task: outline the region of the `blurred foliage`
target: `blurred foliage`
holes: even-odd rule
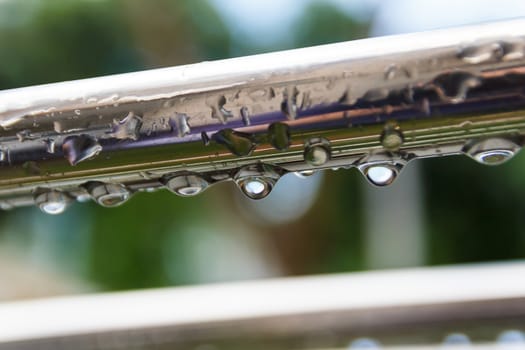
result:
[[[198,236],[192,242],[189,228],[203,224],[218,235],[242,224],[246,231],[254,232],[278,264],[282,273],[289,275],[349,271],[367,268],[364,241],[365,228],[362,187],[365,181],[357,172],[327,172],[325,184],[315,205],[302,220],[279,226],[257,226],[240,216],[228,184],[215,187],[195,199],[179,198],[167,192],[139,195],[124,206],[112,209],[100,208],[93,204],[77,205],[61,217],[45,217],[35,209],[24,209],[1,214],[4,221],[4,236],[19,241],[22,246],[33,246],[47,242],[44,248],[57,264],[87,278],[101,288],[109,290],[160,286],[198,282],[193,252],[201,243]],[[234,43],[228,28],[207,1],[133,0],[35,0],[21,1],[11,0],[0,3],[0,88],[12,88],[27,85],[81,78],[229,57],[231,47],[244,48],[242,53],[257,51],[257,43]],[[494,168],[482,167],[465,158],[424,160],[425,201],[428,242],[428,264],[521,258],[525,256],[523,207],[525,159],[523,155],[505,166]],[[307,7],[293,27],[294,46],[299,47],[365,37],[370,23],[357,20],[325,2],[316,2]],[[217,255],[208,255],[201,264],[217,265]],[[234,258],[227,252],[223,252],[222,259]]]

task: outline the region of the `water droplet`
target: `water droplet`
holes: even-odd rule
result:
[[[399,68],[397,65],[393,64],[387,67],[385,71],[385,80],[391,80],[395,78],[398,73]]]
[[[470,73],[464,72],[455,72],[453,73],[447,73],[441,75],[434,80],[434,87],[436,92],[441,99],[445,101],[449,101],[453,103],[458,103],[464,101],[467,97],[469,90],[478,87],[482,84],[482,79]]]
[[[381,136],[381,142],[383,146],[386,150],[395,151],[399,150],[404,141],[403,135],[397,126],[393,126],[387,125]]]
[[[189,118],[186,114],[182,114],[178,113],[173,118],[169,118],[169,122],[168,122],[171,128],[172,132],[176,132],[178,136],[179,137],[183,137],[191,132],[191,130],[188,122]]]
[[[79,116],[81,113],[82,112],[78,109],[75,109],[74,111],[75,115]]]
[[[44,140],[43,141],[46,147],[46,152],[51,154],[55,153],[55,149],[56,143],[53,139],[48,138]]]
[[[279,150],[284,150],[288,149],[291,143],[290,136],[290,128],[286,123],[275,122],[270,125],[268,129],[269,140],[272,146]]]
[[[119,139],[128,139],[137,140],[140,136],[140,130],[142,126],[142,118],[136,115],[132,112],[129,112],[127,116],[123,120],[113,119],[112,131],[108,134],[112,137]]]
[[[68,197],[63,193],[55,190],[51,190],[46,192],[40,193],[35,196],[35,202],[38,207],[45,213],[54,215],[63,213],[67,207],[70,201]]]
[[[523,41],[516,41],[514,42],[508,42],[502,43],[503,51],[502,61],[506,61],[517,60],[525,58],[525,42]]]
[[[511,159],[520,149],[519,145],[510,140],[499,138],[492,138],[490,139],[482,140],[466,147],[465,153],[478,162],[485,165],[499,165]]]
[[[286,115],[289,120],[292,120],[296,119],[298,110],[297,103],[297,97],[299,93],[296,87],[289,87],[284,90],[283,95],[283,101],[281,105],[281,111]]]
[[[17,132],[17,134],[16,135],[20,143],[21,142],[25,142],[25,141],[38,139],[38,136],[32,135],[32,133],[28,130],[22,130],[24,131]]]
[[[230,111],[225,108],[225,105],[227,101],[225,97],[226,96],[220,96],[217,102],[217,105],[212,107],[212,117],[219,120],[222,124],[226,124],[227,123],[227,119],[232,118],[233,118],[233,115]]]
[[[488,44],[470,46],[463,48],[458,55],[458,57],[465,62],[471,64],[476,64],[488,61],[494,59],[500,59],[503,53],[503,49],[500,43],[490,43]]]
[[[71,165],[75,165],[83,161],[94,157],[98,155],[101,151],[102,147],[95,138],[89,135],[83,134],[82,135],[68,136],[64,141],[62,145],[62,149],[65,157]]]
[[[172,192],[178,195],[186,197],[194,196],[204,191],[209,185],[208,181],[198,175],[194,174],[187,174],[183,175],[180,175],[169,178],[165,183],[165,186]]]
[[[252,199],[261,199],[267,197],[273,188],[273,183],[267,179],[263,177],[251,177],[244,179],[238,183],[241,190],[245,195]]]
[[[201,134],[201,139],[204,145],[207,146],[209,145],[210,141],[210,139],[205,131],[202,131]]]
[[[244,125],[247,126],[251,125],[250,116],[250,115],[249,111],[247,107],[242,107],[240,110],[240,114]]]
[[[374,165],[366,168],[366,175],[368,179],[372,183],[377,186],[385,186],[391,184],[395,179],[397,175],[395,171],[390,167],[382,165]]]
[[[120,206],[130,198],[131,194],[126,188],[125,186],[119,184],[96,182],[91,182],[84,185],[90,194],[93,199],[100,205],[106,207],[113,207]]]
[[[269,195],[280,177],[280,175],[273,166],[261,163],[259,163],[241,168],[235,175],[234,180],[243,193],[251,199],[261,199]]]
[[[323,165],[329,161],[331,157],[330,148],[330,144],[328,140],[321,138],[314,138],[309,140],[305,146],[304,156],[304,160],[309,164],[315,166],[319,166]]]
[[[9,158],[9,149],[1,148],[0,149],[0,162],[8,162]]]
[[[238,132],[231,129],[223,129],[213,135],[212,139],[219,144],[226,146],[233,154],[240,156],[245,156],[250,155],[253,151],[255,149],[256,145],[251,135],[249,134]]]

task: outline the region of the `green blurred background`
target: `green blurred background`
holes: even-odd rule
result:
[[[124,206],[113,209],[98,208],[94,203],[77,204],[60,216],[46,216],[33,207],[0,213],[0,300],[80,292],[134,289],[281,276],[318,274],[398,267],[521,259],[525,257],[525,157],[523,153],[505,165],[494,168],[482,166],[464,157],[425,160],[411,164],[392,188],[378,190],[370,187],[357,171],[332,171],[306,179],[286,177],[270,197],[260,202],[248,202],[232,184],[221,184],[194,198],[179,198],[167,192],[140,193]],[[195,0],[190,1],[150,0],[0,0],[0,89],[119,73],[340,41],[393,32],[419,29],[417,20],[407,27],[407,21],[433,10],[409,1],[399,1],[397,12],[389,10],[393,2],[365,1],[267,1],[263,6],[261,1]],[[482,15],[492,10],[483,8],[478,17],[429,19],[436,26],[487,19]],[[498,4],[516,15],[510,0]],[[415,13],[402,12],[403,6],[412,9]]]

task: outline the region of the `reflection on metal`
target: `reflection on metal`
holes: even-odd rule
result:
[[[465,153],[484,164],[498,164],[508,159],[522,147],[525,129],[525,19],[453,29],[371,39],[170,68],[10,90],[0,92],[0,201],[5,208],[34,204],[37,188],[59,191],[74,199],[87,196],[86,182],[97,182],[122,186],[130,193],[146,188],[165,188],[167,178],[175,174],[192,174],[211,184],[220,181],[239,181],[236,174],[245,167],[267,165],[280,175],[290,172],[303,173],[319,169],[358,167],[376,185],[389,185],[399,173],[400,166],[413,159]],[[276,179],[263,184],[241,182],[241,188],[253,198],[263,197]],[[368,162],[381,157],[384,164]]]
[[[525,264],[521,263],[437,268],[423,268],[385,272],[372,272],[327,276],[279,279],[263,281],[118,293],[17,302],[0,304],[0,349],[64,348],[73,349],[114,349],[118,348],[195,349],[205,345],[220,349],[302,349],[359,348],[364,345],[376,344],[387,349],[403,343],[414,349],[448,348],[454,344],[465,344],[465,339],[484,350],[489,345],[506,346],[523,344],[523,327],[525,319],[525,280],[519,277],[525,275]]]

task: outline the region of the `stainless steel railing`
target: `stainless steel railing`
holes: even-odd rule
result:
[[[71,201],[92,199],[106,207],[121,205],[135,192],[166,188],[181,196],[194,196],[216,182],[233,181],[252,199],[264,198],[283,174],[291,172],[307,175],[322,169],[356,167],[375,186],[385,186],[393,182],[408,161],[419,158],[465,154],[484,164],[495,165],[510,159],[523,145],[525,128],[525,19],[428,32],[377,38],[191,65],[10,90],[0,92],[0,208],[37,204],[46,213],[61,213]]]

